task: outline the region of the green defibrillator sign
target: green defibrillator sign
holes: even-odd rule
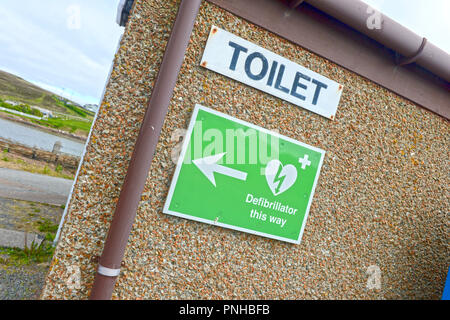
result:
[[[325,152],[319,149],[208,108],[196,104],[183,144],[163,212],[184,218],[298,244],[300,242],[319,175]]]

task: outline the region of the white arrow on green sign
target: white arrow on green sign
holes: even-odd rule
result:
[[[197,104],[193,113],[164,208],[164,213],[219,226],[293,243],[300,243],[322,164],[325,152],[322,150]]]
[[[218,161],[221,160],[225,153],[222,153],[215,155],[193,160],[193,162],[211,182],[215,187],[216,185],[214,176],[214,172],[220,173],[240,180],[246,181],[247,173],[230,168],[217,164]]]

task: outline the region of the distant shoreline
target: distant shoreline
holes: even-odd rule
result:
[[[0,112],[0,118],[20,123],[21,124],[36,128],[37,128],[42,131],[61,136],[65,136],[74,139],[78,140],[84,143],[87,141],[87,137],[74,134],[64,131],[39,125],[35,123],[23,120],[22,118],[15,117],[11,115],[8,115],[2,112]]]

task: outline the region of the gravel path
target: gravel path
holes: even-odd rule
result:
[[[14,265],[7,254],[0,254],[0,300],[9,300],[38,299],[42,289],[48,269],[49,263],[37,263],[26,265]],[[62,216],[63,210],[60,206],[57,206],[20,200],[0,198],[0,228],[40,233],[38,229],[38,223],[44,219],[51,221],[54,224],[58,224]]]
[[[42,289],[48,268],[47,264],[32,265],[26,266],[12,266],[0,263],[0,300],[33,300],[38,299]]]

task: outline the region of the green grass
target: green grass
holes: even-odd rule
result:
[[[21,170],[33,173],[43,174],[51,176],[56,177],[72,180],[74,179],[74,175],[70,174],[63,173],[64,168],[59,163],[54,170],[47,165],[42,166],[38,164],[27,163],[21,159],[13,158],[15,157],[7,158],[5,152],[1,158],[0,156],[0,166],[2,161],[6,163],[2,163],[4,167],[14,169]]]
[[[41,125],[45,127],[57,129],[71,133],[75,133],[77,130],[82,132],[88,134],[92,125],[92,119],[88,119],[91,121],[85,121],[73,119],[68,119],[54,118],[44,119],[38,120],[29,118],[25,116],[19,115],[6,111],[0,110],[2,112],[10,115],[14,117],[18,117],[26,121],[30,121],[36,124]]]
[[[41,232],[52,234],[56,234],[58,227],[59,226],[55,224],[50,220],[45,218],[41,218],[41,220],[37,222],[38,226],[38,230]]]
[[[46,262],[50,261],[51,257],[53,256],[54,248],[52,244],[58,228],[58,226],[48,219],[42,217],[41,220],[36,222],[39,231],[45,234],[45,238],[39,246],[33,242],[30,247],[26,247],[25,249],[13,248],[8,248],[0,247],[0,254],[5,254],[9,256],[9,260],[13,263],[17,265],[26,265],[34,263],[39,263]],[[0,261],[0,263],[4,263],[7,261]]]
[[[93,114],[90,114],[90,112],[83,109],[72,104],[65,102],[61,101],[55,96],[52,97],[56,104],[63,108],[65,108],[72,111],[77,115],[83,117],[83,118],[87,118],[89,116],[93,116]]]
[[[8,255],[11,262],[17,265],[28,265],[34,263],[41,263],[49,261],[53,255],[54,249],[50,241],[44,240],[39,246],[33,242],[30,247],[26,247],[25,249],[13,248],[8,248],[0,247],[0,254],[4,254]]]
[[[70,132],[73,133],[79,130],[88,134],[92,124],[93,123],[84,121],[71,119],[50,118],[45,120],[32,120],[34,123],[48,127]]]
[[[46,164],[42,170],[42,173],[46,175],[48,175],[50,173],[50,169]]]
[[[0,159],[6,162],[10,161],[9,160],[7,156],[6,156],[9,151],[7,149],[3,150],[3,157]]]
[[[27,114],[34,115],[32,116],[42,117],[43,115],[43,113],[39,110],[31,107],[27,104],[23,104],[15,105],[15,106],[5,102],[1,99],[0,100],[0,106],[7,109],[13,110]]]
[[[74,104],[59,100],[57,96],[55,95],[51,97],[54,100],[55,104],[61,107],[66,109],[72,114],[83,117],[84,118],[93,118],[96,114],[92,112],[76,106]]]

